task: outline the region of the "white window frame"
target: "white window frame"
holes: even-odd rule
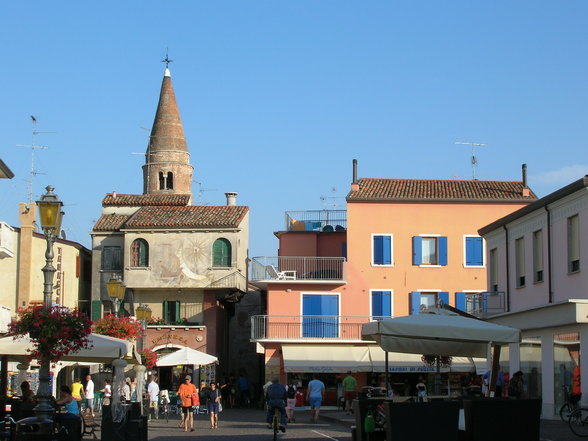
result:
[[[436,239],[435,248],[435,254],[437,263],[435,264],[425,264],[421,263],[418,267],[425,268],[440,268],[444,266],[439,264],[439,238],[443,236],[442,234],[418,234],[419,237],[426,238],[434,238]],[[422,254],[422,247],[421,249],[421,256]]]
[[[372,267],[394,267],[394,235],[391,233],[371,233],[371,250],[370,259]],[[390,258],[391,264],[376,264],[374,261],[374,238],[377,236],[390,236]]]
[[[464,268],[486,268],[486,242],[481,236],[477,235],[463,235],[463,264]],[[467,249],[466,244],[467,240],[466,239],[471,237],[476,238],[482,238],[482,265],[467,265]]]
[[[305,339],[308,337],[303,337],[304,329],[304,322],[303,318],[305,317],[303,310],[304,302],[303,304],[304,295],[336,295],[338,298],[338,311],[337,315],[338,319],[338,326],[337,339],[341,339],[341,307],[342,309],[341,301],[341,293],[337,292],[321,292],[312,291],[308,292],[300,292],[299,304],[300,318],[300,324],[299,335],[301,339]]]

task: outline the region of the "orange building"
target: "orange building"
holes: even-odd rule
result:
[[[267,315],[252,317],[252,339],[265,355],[266,378],[280,375],[282,382],[296,378],[304,385],[310,373],[320,372],[330,392],[327,399],[335,400],[338,378],[349,370],[355,373],[360,385],[381,383],[376,373],[384,371],[384,354],[376,345],[361,340],[361,324],[373,320],[416,313],[441,302],[481,316],[488,308],[499,309],[504,307],[501,293],[487,293],[485,245],[477,229],[536,200],[536,196],[528,189],[524,175],[522,181],[428,180],[357,178],[354,164],[353,182],[347,198],[347,211],[287,212],[285,229],[275,233],[279,240],[279,257],[252,258],[252,282],[267,291]],[[391,354],[388,372],[417,375],[435,370],[421,361],[421,355]],[[454,359],[451,370],[468,372],[475,368],[468,360]]]

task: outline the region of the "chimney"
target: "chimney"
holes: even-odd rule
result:
[[[236,204],[236,200],[238,193],[234,192],[226,192],[225,194],[227,203],[225,204],[228,206],[235,206]]]
[[[357,159],[353,159],[352,164],[353,162],[353,174],[352,178],[351,191],[358,191],[359,189],[359,187],[357,179]]]
[[[117,195],[116,191],[113,191],[112,194],[112,198],[115,199],[116,199]]]
[[[530,195],[530,189],[528,188],[527,175],[527,164],[522,164],[522,179],[523,189],[522,193],[523,197],[529,197]]]

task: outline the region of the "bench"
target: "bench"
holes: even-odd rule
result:
[[[83,427],[82,436],[87,434],[92,435],[94,439],[98,439],[98,438],[95,432],[96,428],[101,428],[100,424],[95,421],[94,417],[89,409],[86,409],[81,415],[82,419],[82,423]]]

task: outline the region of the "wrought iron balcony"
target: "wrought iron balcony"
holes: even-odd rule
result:
[[[279,257],[256,257],[252,259],[250,266],[250,280],[258,285],[270,282],[285,282],[290,283],[294,282],[333,283],[345,283],[345,258],[341,257],[307,257],[281,256]]]
[[[466,295],[466,312],[481,318],[487,317],[489,316],[506,312],[505,292],[501,291],[493,291],[491,292],[485,292],[470,294]]]
[[[310,210],[308,211],[289,211],[285,213],[285,231],[315,231],[322,232],[345,231],[347,226],[347,210]]]
[[[362,324],[372,321],[374,317],[355,316],[306,315],[301,316],[257,315],[251,317],[251,341],[277,341],[307,339],[312,340],[322,340],[329,339],[361,341],[361,330]]]

